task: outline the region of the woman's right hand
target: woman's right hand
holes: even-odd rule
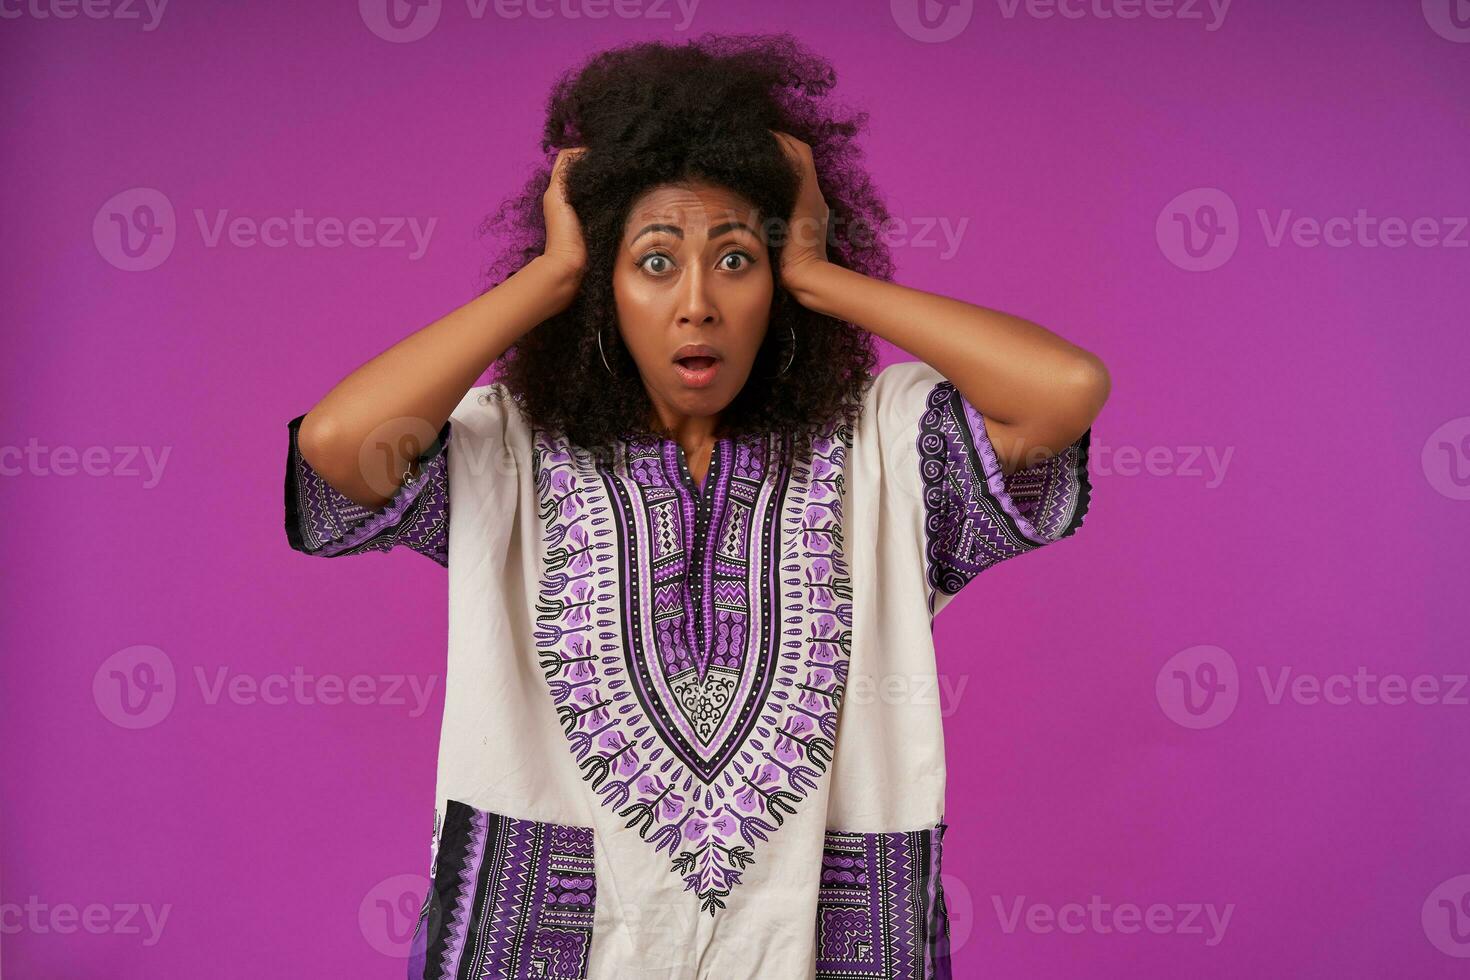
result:
[[[546,229],[545,257],[564,266],[579,278],[584,273],[588,260],[586,246],[579,219],[567,199],[565,189],[565,173],[570,162],[586,152],[586,147],[568,147],[559,151],[553,167],[548,188],[543,197],[543,211]]]

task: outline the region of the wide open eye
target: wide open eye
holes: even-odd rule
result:
[[[726,270],[734,272],[742,271],[750,265],[754,264],[754,258],[749,254],[742,250],[734,250],[723,256],[720,261]],[[733,267],[724,263],[733,258],[740,260]]]
[[[651,252],[643,257],[637,264],[640,268],[657,276],[662,276],[672,268],[672,257],[660,252]],[[663,263],[666,265],[654,266],[655,262]]]

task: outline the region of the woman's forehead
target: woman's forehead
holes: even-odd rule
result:
[[[745,198],[733,191],[716,185],[697,183],[659,185],[649,190],[634,202],[624,228],[625,234],[635,234],[647,224],[656,223],[691,229],[705,229],[717,224],[739,221],[753,229],[759,226],[759,210]]]

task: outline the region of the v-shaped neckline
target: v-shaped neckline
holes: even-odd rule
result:
[[[652,472],[644,468],[641,475],[626,469],[623,476],[647,487],[661,485],[669,496],[665,501],[671,521],[664,526],[665,547],[676,540],[682,554],[676,565],[668,564],[669,553],[664,551],[665,585],[677,585],[677,593],[658,600],[682,607],[683,615],[677,628],[688,663],[694,668],[693,682],[702,686],[719,656],[721,609],[733,599],[728,577],[731,555],[724,555],[723,548],[736,546],[728,542],[732,508],[745,512],[749,490],[740,490],[738,501],[730,497],[736,481],[755,479],[764,466],[751,470],[754,458],[761,456],[769,438],[756,434],[736,434],[715,438],[703,482],[696,483],[688,469],[686,454],[677,440],[664,436],[626,442],[625,450],[644,461],[637,468],[652,465]],[[749,532],[742,531],[738,536],[743,541]]]
[[[682,532],[685,538],[685,560],[683,589],[686,606],[684,632],[696,669],[696,676],[701,683],[707,673],[713,654],[713,551],[711,539],[718,535],[726,510],[723,490],[727,488],[729,478],[725,475],[733,450],[733,441],[727,438],[717,439],[713,445],[703,483],[696,483],[689,470],[683,448],[675,440],[664,438],[660,444],[666,470],[679,495]]]
[[[687,484],[692,487],[697,497],[702,497],[711,480],[711,477],[722,450],[732,447],[735,440],[730,436],[716,438],[712,444],[709,462],[706,466],[703,480],[697,481],[693,478],[692,473],[688,466],[687,454],[682,445],[675,440],[665,437],[659,439],[662,447],[673,446],[678,464],[680,477],[687,479]]]

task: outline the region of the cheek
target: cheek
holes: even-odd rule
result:
[[[619,330],[624,342],[637,358],[654,332],[653,325],[659,322],[659,311],[655,297],[650,295],[645,285],[634,279],[614,277],[614,298]]]
[[[768,288],[746,291],[736,300],[730,309],[731,321],[742,326],[740,345],[748,359],[753,360],[769,329],[769,321],[771,309],[771,290]]]
[[[615,273],[612,280],[615,310],[621,320],[634,314],[639,305],[635,287],[625,274]]]

